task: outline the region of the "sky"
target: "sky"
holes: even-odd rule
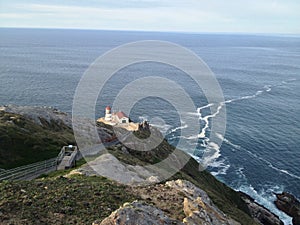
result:
[[[43,28],[64,28],[87,29],[116,30],[170,31],[181,32],[214,32],[221,33],[225,32],[232,33],[267,33],[290,34],[300,34],[300,0],[180,0],[68,0],[0,0],[0,27],[20,27]]]

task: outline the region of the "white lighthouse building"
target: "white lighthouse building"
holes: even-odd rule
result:
[[[131,122],[129,118],[124,112],[120,111],[116,112],[112,112],[112,110],[110,106],[107,106],[105,109],[105,116],[98,119],[97,118],[97,122],[104,123],[112,126],[121,127],[130,131],[135,131],[139,129],[139,123],[135,123]]]
[[[112,117],[111,108],[110,106],[107,106],[105,110],[105,121],[112,121]]]

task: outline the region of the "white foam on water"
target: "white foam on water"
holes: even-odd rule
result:
[[[280,173],[285,173],[283,174],[289,175],[289,176],[294,178],[300,180],[300,176],[299,176],[288,171],[283,169],[281,169],[275,166],[269,161],[268,160],[261,157],[250,151],[246,149],[241,146],[235,144],[226,139],[226,141],[224,138],[224,142],[229,144],[233,147],[234,147],[239,150],[242,150],[258,160],[264,162],[267,166]]]
[[[270,92],[272,89],[271,90],[271,85],[265,85],[264,88],[266,92]]]
[[[240,150],[241,148],[241,146],[233,143],[227,139],[225,138],[224,137],[223,142],[224,142],[232,147],[237,150]]]
[[[203,109],[210,107],[214,105],[215,104],[212,103],[208,104],[204,106],[198,108],[197,110],[198,114],[200,110],[201,111]]]
[[[206,166],[209,166],[213,164],[221,155],[220,150],[220,146],[217,144],[213,142],[207,142],[206,149],[206,151],[210,153],[210,154],[205,156],[202,160],[201,163]]]
[[[188,128],[188,125],[187,124],[183,124],[185,125],[174,128],[170,130],[170,133],[173,133],[177,131],[178,130],[184,129]]]
[[[268,166],[273,169],[279,172],[287,175],[296,179],[300,180],[300,176],[294,174],[286,170],[278,168],[275,166],[270,162],[260,157],[261,160],[267,163]]]
[[[275,185],[271,187],[267,187],[267,189],[262,189],[258,191],[250,185],[241,185],[237,190],[245,193],[252,197],[258,203],[262,205],[266,208],[268,209],[275,214],[279,216],[279,218],[283,221],[285,225],[292,225],[292,218],[283,212],[278,209],[274,203],[275,199],[276,201],[276,196],[272,193],[278,193],[283,191],[285,187],[280,187],[277,185]]]
[[[238,98],[226,100],[226,101],[218,103],[218,106],[216,110],[211,114],[204,116],[202,116],[202,114],[201,110],[205,109],[209,107],[210,107],[212,111],[212,106],[216,105],[212,103],[211,103],[201,107],[197,108],[197,114],[199,115],[199,119],[205,123],[205,124],[198,136],[200,138],[204,138],[206,135],[206,131],[209,127],[209,119],[212,118],[216,117],[220,112],[222,108],[225,104],[228,104],[237,101],[255,98],[256,97],[264,93],[264,92],[268,92],[271,91],[271,85],[265,85],[263,90],[260,90],[256,91],[256,93],[252,95],[243,96]]]
[[[197,112],[187,112],[186,114],[188,115],[195,116],[199,117],[201,115]]]
[[[157,128],[165,135],[166,133],[172,126],[168,124],[161,124],[151,123],[149,124]]]
[[[230,168],[230,164],[226,164],[225,162],[225,158],[224,160],[216,161],[210,164],[209,166],[213,168],[218,168],[218,171],[216,172],[214,171],[210,173],[214,176],[222,175],[226,175],[227,174],[227,170]]]
[[[193,135],[185,138],[188,140],[193,140],[198,139],[198,135]]]
[[[243,96],[235,99],[230,99],[220,103],[208,104],[197,109],[197,113],[199,116],[199,120],[203,121],[205,125],[204,126],[201,131],[198,135],[198,138],[203,139],[201,146],[206,148],[214,153],[207,157],[201,162],[205,165],[221,169],[217,172],[211,172],[215,176],[222,174],[226,174],[228,169],[229,169],[230,165],[225,165],[223,161],[216,161],[221,155],[220,151],[220,147],[215,143],[211,142],[207,136],[206,138],[206,130],[209,129],[209,119],[217,116],[224,105],[237,101],[252,99],[257,97],[265,93],[272,91],[273,87],[281,86],[287,84],[287,82],[295,81],[297,79],[290,79],[286,81],[282,81],[280,84],[274,85],[265,85],[262,90],[258,90],[252,95]],[[264,206],[274,213],[279,216],[284,223],[286,225],[292,224],[292,218],[276,208],[274,201],[276,197],[273,192],[283,192],[283,187],[274,186],[265,190],[261,189],[258,193],[251,185],[245,184],[247,181],[246,177],[243,172],[243,168],[242,167],[238,169],[237,173],[239,173],[240,177],[244,184],[237,189],[249,195],[253,198],[260,204]],[[300,180],[300,177],[286,170],[275,167],[272,163],[267,160],[262,158],[227,139],[220,134],[216,134],[219,139],[223,140],[227,144],[234,148],[233,149],[246,151],[249,154],[257,159],[262,161],[266,163],[269,167],[281,173],[283,173]],[[202,114],[202,110],[211,107],[211,114],[204,116]],[[212,107],[216,104],[218,104],[217,108],[214,112]],[[197,160],[200,160],[199,156]]]
[[[289,176],[294,178],[300,180],[300,176],[294,174],[286,170],[281,169],[275,166],[269,161],[259,156],[258,156],[254,153],[253,153],[250,151],[243,148],[240,148],[252,156],[261,161],[265,163],[267,166],[280,173],[285,173],[283,174],[289,175]]]
[[[138,117],[140,121],[148,121],[148,117],[146,116],[140,116]]]
[[[206,131],[210,128],[209,119],[212,118],[216,117],[220,112],[222,108],[225,104],[228,104],[233,102],[238,101],[255,98],[265,92],[270,92],[272,89],[272,87],[279,86],[277,85],[265,85],[262,90],[259,90],[254,93],[256,94],[244,96],[238,98],[226,100],[226,101],[219,103],[211,103],[198,108],[197,109],[197,113],[199,116],[199,120],[203,121],[204,123],[204,127],[200,130],[202,131],[198,134],[198,138],[203,139],[205,139],[205,143],[209,143],[209,139],[210,138],[206,137]],[[242,147],[233,143],[229,140],[224,138],[224,137],[219,134],[216,135],[219,135],[218,138],[222,139],[224,142],[231,146],[235,149],[240,150],[241,148]],[[204,116],[203,116],[201,111],[204,109],[211,107],[211,114]],[[218,107],[215,109],[211,106],[215,106],[213,105],[218,104]],[[282,85],[282,82],[286,82],[287,81],[282,81],[279,85]],[[257,157],[254,153],[253,156]],[[286,171],[288,175],[290,173]],[[291,176],[296,176],[297,178],[296,174]],[[217,154],[216,152],[213,154]],[[220,150],[216,151],[219,152],[219,151]],[[285,173],[285,171],[282,172]]]
[[[217,108],[213,114],[209,114],[209,115],[202,117],[201,110],[201,108],[199,108],[198,109],[200,117],[199,119],[202,121],[206,122],[205,123],[204,127],[201,130],[201,131],[198,136],[200,138],[202,138],[206,137],[206,131],[209,127],[209,119],[212,118],[213,118],[219,114],[221,110],[225,103],[220,103]],[[207,105],[203,107],[202,106],[202,110],[204,107],[206,108],[212,106],[213,106],[213,104],[209,104]]]
[[[300,176],[298,176],[286,170],[280,169],[279,169],[275,167],[276,169],[277,170],[278,170],[282,173],[286,174],[294,178],[299,179],[300,179]]]

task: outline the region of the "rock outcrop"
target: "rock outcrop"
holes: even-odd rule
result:
[[[141,166],[137,165],[134,166],[123,163],[111,154],[107,153],[100,156],[94,160],[74,171],[71,173],[76,173],[83,174],[87,176],[103,176],[114,180],[120,183],[125,184],[131,185],[129,184],[151,183],[155,183],[159,181],[157,177],[152,173]]]
[[[240,194],[242,198],[246,203],[250,212],[252,217],[258,222],[264,225],[284,225],[282,221],[280,220],[278,216],[272,213],[267,209],[254,201],[255,200],[246,194],[241,192],[240,193]]]
[[[170,214],[168,215],[155,205],[150,205],[145,203],[134,201],[136,202],[125,204],[102,221],[95,221],[92,225],[133,225],[164,224],[193,225],[199,225],[203,224],[208,225],[239,225],[239,223],[227,216],[213,204],[211,200],[205,192],[188,181],[182,180],[178,180],[174,181],[168,181],[163,186],[159,185],[161,189],[167,190],[171,194],[173,199],[182,199],[178,196],[183,196],[183,202],[181,202],[183,213],[184,211],[185,216],[181,222],[178,218],[170,218]],[[171,202],[168,204],[176,204],[176,202]],[[172,208],[172,205],[168,206]]]
[[[36,106],[26,106],[6,105],[8,106],[4,106],[0,107],[0,110],[3,111],[15,114],[21,115],[31,120],[37,124],[42,126],[48,124],[55,123],[58,125],[72,127],[72,121],[71,116],[52,107],[48,107],[46,106],[42,107]]]
[[[160,225],[184,225],[182,222],[171,219],[163,213],[164,212],[157,208],[141,202],[135,201],[132,203],[126,203],[120,208],[112,213],[109,217],[105,218],[102,222],[94,221],[93,225],[147,225],[153,225],[151,224]]]
[[[298,199],[296,199],[296,197],[286,192],[284,192],[280,194],[276,194],[277,199],[276,199],[275,203],[276,207],[290,216],[293,217],[293,221],[292,219],[293,225],[300,225],[300,203]]]
[[[234,225],[241,224],[228,217],[220,210],[215,206],[209,197],[204,191],[197,187],[189,181],[181,180],[177,180],[175,181],[170,181],[166,182],[166,185],[171,188],[175,189],[180,192],[184,195],[183,210],[186,216],[183,220],[184,224],[191,225],[196,224],[219,225],[223,225],[227,224],[230,225]]]

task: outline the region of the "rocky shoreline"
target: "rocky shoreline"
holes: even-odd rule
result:
[[[275,204],[277,208],[284,212],[288,215],[292,217],[293,219],[292,218],[293,225],[300,225],[300,202],[296,197],[289,193],[285,192],[278,194],[276,194],[277,199],[275,200]]]

